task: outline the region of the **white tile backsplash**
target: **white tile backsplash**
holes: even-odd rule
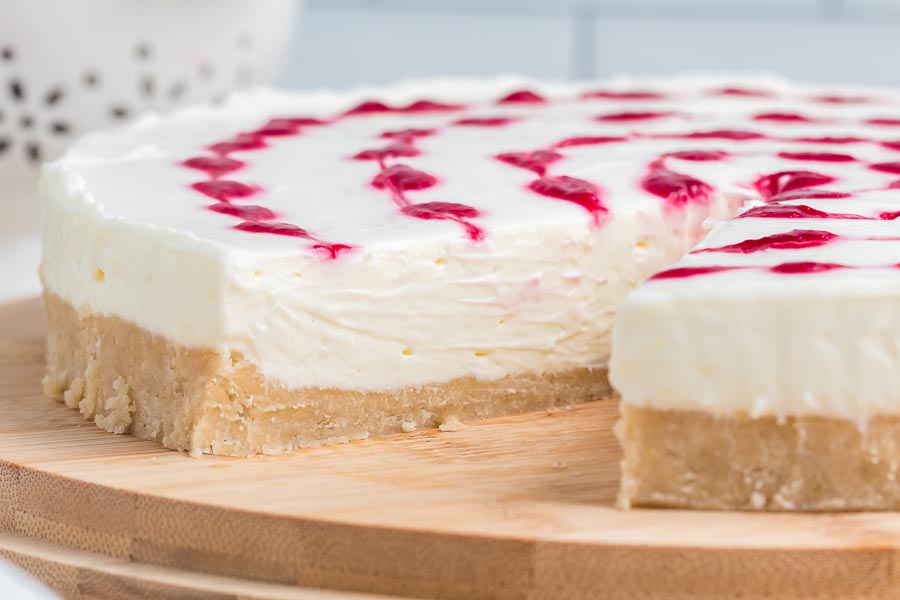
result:
[[[900,84],[900,71],[896,67],[900,46],[900,24],[824,21],[737,21],[694,19],[599,19],[596,24],[595,67],[599,77],[620,73],[653,74],[684,70],[739,70],[776,71],[801,80],[832,83]]]
[[[895,67],[900,51],[900,0],[478,0],[308,0],[308,10],[302,17],[283,84],[293,88],[344,87],[362,83],[381,83],[405,78],[444,75],[488,75],[511,72],[552,79],[603,77],[621,73],[645,74],[689,70],[774,70],[805,80],[900,85],[900,70]]]
[[[545,78],[564,78],[569,76],[572,38],[569,34],[570,21],[562,16],[509,14],[451,14],[438,12],[366,11],[353,10],[325,11],[311,10],[304,15],[292,49],[292,56],[283,79],[285,85],[298,88],[346,86],[365,83],[381,83],[405,78],[444,75],[489,75],[504,72],[524,73]]]

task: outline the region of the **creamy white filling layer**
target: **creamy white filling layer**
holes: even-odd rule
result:
[[[110,215],[90,195],[77,175],[60,168],[47,173],[44,190],[49,202],[45,218],[45,244],[42,276],[46,287],[82,311],[118,316],[183,345],[239,352],[258,365],[263,374],[290,388],[386,389],[443,382],[466,376],[493,379],[516,373],[560,371],[580,367],[605,366],[609,351],[609,333],[616,307],[627,291],[657,269],[674,261],[699,238],[707,210],[684,211],[681,224],[664,219],[661,213],[621,215],[609,226],[598,228],[582,217],[536,226],[511,227],[493,233],[485,243],[476,245],[455,235],[359,251],[332,262],[290,252],[254,253],[224,247],[186,232],[150,226]]]
[[[755,417],[772,415],[780,417],[810,415],[863,422],[874,414],[900,414],[900,273],[860,268],[775,280],[765,272],[726,272],[692,280],[689,286],[659,280],[648,283],[621,305],[614,331],[610,378],[628,404],[662,410],[697,410],[723,415],[743,414]]]

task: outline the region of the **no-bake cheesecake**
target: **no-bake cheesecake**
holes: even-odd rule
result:
[[[720,220],[736,211],[742,195],[712,193],[713,187],[675,171],[683,159],[647,167],[664,149],[683,150],[716,143],[685,139],[684,134],[719,127],[717,116],[684,111],[710,90],[660,86],[655,92],[620,86],[556,86],[516,80],[489,82],[431,82],[342,94],[257,92],[235,98],[224,106],[188,109],[163,118],[150,116],[124,128],[87,136],[43,173],[42,192],[46,207],[42,273],[49,324],[46,390],[106,429],[157,440],[174,449],[234,455],[276,451],[610,397],[606,368],[613,315],[624,294],[652,273],[678,259],[703,236],[707,219]]]
[[[797,86],[775,78],[680,77],[558,85],[515,79],[484,82],[434,81],[340,94],[259,92],[88,136],[45,170],[42,189],[46,208],[42,273],[49,324],[47,390],[107,429],[160,441],[170,448],[233,455],[272,452],[612,396],[607,377],[612,338],[612,381],[622,394],[624,465],[621,504],[727,508],[872,508],[893,503],[899,350],[894,322],[900,282],[900,231],[893,220],[900,209],[900,94],[881,90]]]

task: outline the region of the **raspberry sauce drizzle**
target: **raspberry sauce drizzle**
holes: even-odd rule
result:
[[[398,196],[397,202],[402,205],[410,203],[402,197],[403,192],[430,188],[437,183],[437,179],[431,175],[403,164],[396,164],[389,167],[384,167],[380,173],[373,178],[372,185],[378,189],[387,189]]]
[[[480,216],[480,212],[474,207],[459,203],[441,202],[413,203],[407,196],[407,192],[430,188],[438,183],[437,177],[403,164],[385,165],[380,163],[381,171],[373,178],[371,183],[376,189],[388,191],[392,200],[404,215],[421,220],[444,220],[456,222],[463,227],[467,236],[473,241],[483,241],[485,232],[479,227],[470,222],[470,219]]]
[[[465,118],[457,120],[454,124],[458,126],[469,127],[501,127],[509,124],[515,121],[517,119],[510,117],[473,117],[471,118]]]
[[[869,168],[875,171],[891,174],[900,175],[900,160],[895,162],[887,162],[871,164]]]
[[[683,206],[692,202],[704,202],[708,200],[713,190],[712,186],[692,176],[674,171],[666,167],[661,159],[651,163],[649,173],[641,180],[641,187],[646,191],[665,200],[671,206]]]
[[[514,166],[531,171],[539,175],[543,176],[550,165],[564,157],[562,155],[552,150],[537,150],[532,152],[513,152],[497,154],[496,158],[501,161]]]
[[[214,212],[231,216],[250,222],[273,220],[279,216],[276,213],[265,207],[257,205],[237,205],[224,202],[221,202],[208,206],[208,209]]]
[[[736,218],[767,218],[790,219],[826,218],[835,219],[865,220],[868,218],[862,215],[843,213],[833,213],[819,210],[807,205],[803,205],[777,204],[774,203],[752,208],[736,216]]]
[[[498,100],[498,104],[543,104],[547,102],[544,97],[530,90],[520,90],[511,93]]]
[[[260,128],[250,133],[250,135],[255,135],[263,138],[268,137],[284,137],[297,135],[301,133],[303,127],[310,126],[324,125],[326,122],[314,118],[304,117],[284,117],[271,119]]]
[[[737,253],[748,254],[770,250],[800,249],[824,246],[839,238],[836,234],[821,230],[802,230],[797,229],[783,233],[779,233],[724,246],[704,248],[692,252],[692,254],[707,253]]]
[[[575,137],[566,138],[554,144],[554,148],[562,148],[579,146],[598,145],[627,141],[628,138],[612,136],[573,136]]]
[[[456,104],[443,103],[425,99],[416,101],[404,106],[391,106],[383,102],[371,100],[364,101],[344,112],[342,116],[347,116],[368,115],[382,113],[410,113],[433,112],[443,112],[464,110],[465,106]]]
[[[220,202],[230,202],[234,200],[247,198],[256,194],[260,191],[258,187],[245,184],[237,181],[212,179],[210,180],[197,182],[191,185],[192,189]]]
[[[232,204],[233,200],[242,200],[263,192],[260,186],[220,178],[244,167],[246,163],[229,157],[230,153],[260,150],[268,147],[266,137],[286,137],[300,134],[304,127],[324,125],[325,121],[310,117],[271,118],[261,127],[248,133],[238,133],[234,137],[211,144],[207,148],[214,156],[189,158],[181,164],[185,167],[204,172],[209,179],[191,184],[192,189],[217,201],[207,206],[207,210],[242,220],[233,228],[244,232],[287,236],[301,238],[314,242],[309,248],[331,259],[337,259],[341,253],[353,250],[353,246],[346,244],[326,242],[310,234],[306,229],[287,222],[274,222],[279,217],[277,213],[262,205]]]
[[[664,137],[680,139],[724,140],[735,141],[746,141],[763,139],[767,136],[758,132],[743,130],[717,129],[719,130],[698,131],[681,134],[663,134],[658,137]]]
[[[196,157],[188,159],[181,163],[184,167],[205,172],[210,179],[215,179],[238,170],[246,166],[243,162],[223,156],[215,156],[211,157]]]
[[[484,240],[485,236],[484,230],[470,221],[481,214],[477,208],[465,204],[453,202],[435,202],[413,203],[407,196],[408,192],[426,189],[437,185],[438,179],[430,174],[401,163],[387,165],[387,159],[418,156],[420,152],[414,145],[419,138],[432,136],[436,130],[411,128],[384,132],[378,137],[397,141],[383,148],[358,152],[353,158],[357,160],[376,160],[379,167],[379,173],[372,178],[371,185],[377,189],[389,192],[392,200],[402,214],[412,218],[428,221],[435,220],[452,221],[462,226],[468,238],[476,242]]]
[[[800,143],[836,145],[853,144],[867,142],[867,139],[853,136],[820,136],[818,137],[798,137],[787,140]]]
[[[312,239],[308,231],[298,226],[289,223],[281,222],[269,222],[265,223],[259,222],[244,222],[235,226],[235,229],[252,233],[263,233],[308,239]]]
[[[739,97],[745,97],[758,98],[771,97],[772,93],[764,90],[733,87],[727,87],[712,91],[712,95]]]
[[[659,272],[652,276],[650,280],[680,279],[734,270],[740,267],[716,266],[701,266],[699,267],[679,267],[667,269]]]
[[[595,121],[606,122],[628,122],[654,120],[672,116],[672,113],[664,112],[623,112],[601,115],[595,117]]]
[[[274,211],[257,204],[234,204],[265,191],[259,186],[225,177],[241,170],[246,164],[230,154],[258,150],[279,144],[277,138],[299,135],[308,127],[321,126],[339,118],[390,113],[447,112],[465,109],[465,105],[426,100],[397,105],[376,100],[362,102],[328,121],[310,117],[273,117],[258,128],[206,146],[213,155],[193,157],[182,162],[184,167],[205,173],[209,180],[190,185],[194,190],[216,200],[207,210],[242,219],[241,231],[298,237],[297,231],[307,232],[302,227],[282,222],[271,228],[247,225],[273,223],[279,218]],[[599,185],[584,179],[549,173],[565,155],[556,151],[571,147],[607,144],[643,138],[744,141],[765,140],[827,145],[867,143],[900,152],[900,141],[882,141],[851,136],[783,137],[736,129],[715,129],[677,134],[642,134],[638,130],[623,136],[574,136],[538,150],[500,153],[494,158],[511,166],[532,172],[538,177],[527,186],[532,192],[582,206],[598,225],[609,212],[602,202],[602,191]],[[379,137],[388,142],[358,151],[349,158],[377,163],[380,171],[370,180],[373,188],[388,192],[402,215],[422,220],[449,220],[461,223],[472,240],[484,239],[484,232],[467,221],[481,215],[475,207],[452,202],[412,203],[407,194],[438,185],[438,178],[407,165],[389,162],[421,156],[416,140],[437,134],[445,125],[431,129],[413,128],[384,131]],[[663,163],[668,159],[697,162],[739,159],[745,152],[734,149],[734,157],[721,150],[688,150],[669,151],[652,162],[640,185],[646,191],[676,206],[708,199],[715,189],[692,175],[674,170]],[[752,183],[768,202],[814,198],[845,198],[851,194],[815,189],[837,180],[830,175],[804,170],[775,172],[758,178]],[[873,219],[862,215],[824,211],[805,205],[770,205],[754,208],[738,217],[772,218]],[[858,160],[850,154],[828,151],[776,151],[765,149],[766,154],[772,153],[785,160],[830,163],[850,163]],[[583,100],[644,101],[664,99],[661,93],[640,91],[610,92],[598,90],[582,93]],[[639,104],[636,109],[594,117],[601,122],[639,122],[674,116],[674,112],[645,111]],[[463,117],[447,124],[467,127],[502,127],[527,117],[528,111],[517,111],[514,116]],[[748,116],[750,120],[779,123],[812,123],[818,120],[799,113],[771,111]],[[548,104],[551,100],[532,90],[521,89],[495,100],[497,104]],[[900,176],[900,161],[892,162],[859,163],[861,168]],[[711,92],[718,95],[756,97],[773,96],[767,91],[728,88]],[[832,104],[856,103],[859,99],[824,96],[810,100]],[[900,126],[900,118],[868,119],[868,125]],[[900,212],[885,211],[877,218],[894,220]],[[324,243],[315,245],[320,250],[330,246]],[[899,181],[887,187],[900,187]]]
[[[407,113],[435,112],[443,112],[463,110],[465,106],[456,104],[442,103],[429,100],[417,100],[403,107],[396,109],[396,112]]]
[[[783,123],[809,123],[814,122],[814,119],[795,113],[787,113],[771,112],[758,114],[753,117],[753,120],[758,121],[765,121]]]
[[[778,153],[778,157],[789,160],[800,161],[823,162],[835,162],[839,163],[846,162],[855,162],[856,159],[852,156],[847,154],[826,152],[790,152],[784,151]]]
[[[257,133],[241,133],[230,139],[215,143],[207,148],[215,153],[223,156],[233,152],[243,151],[258,150],[267,147],[264,136]]]
[[[860,104],[869,102],[869,98],[862,96],[846,96],[835,94],[827,94],[812,97],[812,101],[828,104]]]
[[[811,171],[781,171],[758,178],[753,185],[765,199],[770,199],[780,194],[806,188],[811,188],[829,184],[836,181],[834,177]]]
[[[395,140],[399,142],[412,143],[418,138],[431,136],[435,134],[436,130],[432,129],[410,128],[405,129],[386,131],[380,134],[380,138]]]
[[[775,195],[768,198],[768,202],[776,202],[800,200],[815,199],[843,199],[851,197],[852,193],[817,189],[815,188],[809,188],[807,189],[795,189],[790,191],[780,192]]]
[[[371,114],[392,112],[394,110],[383,102],[368,100],[360,103],[344,112],[342,116],[364,115]]]
[[[770,267],[770,271],[774,273],[785,274],[806,274],[823,272],[846,268],[844,265],[833,263],[826,263],[811,261],[801,261],[799,262],[789,262]]]
[[[324,242],[311,235],[307,230],[293,224],[282,222],[271,222],[245,221],[235,226],[237,230],[249,233],[276,235],[298,238],[316,242],[309,247],[323,254],[329,259],[337,259],[341,253],[353,250],[353,246],[345,244]]]
[[[300,127],[286,119],[272,119],[260,128],[251,133],[264,137],[286,137],[295,135],[299,133]]]
[[[684,160],[694,162],[708,162],[724,160],[728,157],[728,152],[717,150],[689,150],[687,151],[676,151],[665,154],[663,158],[672,158],[680,160]]]
[[[411,144],[406,142],[397,142],[381,148],[364,150],[351,157],[356,160],[374,160],[382,162],[388,158],[413,157],[417,156],[421,153]]]
[[[650,101],[661,100],[665,98],[663,94],[655,92],[639,90],[623,91],[597,90],[584,92],[581,96],[582,100],[601,100],[624,101]]]
[[[496,159],[509,165],[536,173],[540,177],[527,185],[528,189],[540,195],[576,204],[580,206],[590,214],[594,225],[599,226],[605,219],[609,212],[601,200],[602,192],[598,185],[583,179],[562,175],[548,175],[549,167],[563,158],[563,155],[552,149],[540,149],[529,152],[509,152],[496,155]],[[557,143],[555,147],[560,148],[566,146],[565,142],[571,142],[567,145],[589,145],[595,142],[590,138],[570,138],[562,143]],[[584,143],[572,143],[574,139]],[[602,144],[610,138],[603,138]]]
[[[648,281],[681,279],[739,270],[763,270],[777,274],[810,274],[850,268],[842,264],[811,261],[798,261],[781,263],[771,267],[717,266],[677,267],[661,271],[650,277]]]
[[[601,201],[601,190],[596,184],[582,179],[563,175],[561,176],[544,176],[530,183],[528,188],[541,195],[577,204],[589,212],[595,225],[600,225],[608,214],[608,210]]]

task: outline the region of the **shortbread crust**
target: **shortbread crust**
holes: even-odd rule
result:
[[[264,378],[253,364],[237,355],[226,356],[212,349],[187,348],[150,333],[120,318],[78,312],[57,296],[49,292],[43,297],[48,321],[47,375],[44,381],[45,392],[79,411],[105,430],[158,441],[167,447],[191,452],[241,456],[259,453],[277,453],[300,447],[316,446],[465,421],[611,397],[604,369],[581,368],[553,374],[526,373],[491,381],[466,378],[440,384],[382,392],[329,389],[287,389]]]
[[[622,403],[620,407],[622,418],[615,428],[624,451],[619,501],[621,507],[663,507],[726,510],[811,511],[900,510],[900,417],[893,415],[873,416],[863,426],[852,421],[814,416],[752,418],[747,415],[718,416],[698,411],[664,410],[637,407]]]

